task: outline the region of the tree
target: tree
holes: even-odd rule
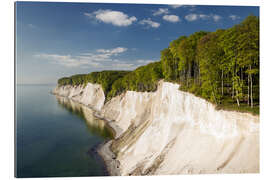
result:
[[[248,77],[248,99],[247,103],[253,108],[253,77],[258,75],[259,71],[259,19],[255,16],[250,15],[252,16],[247,17],[240,25],[239,31],[241,32],[238,38],[239,44],[238,51],[239,49],[239,62],[240,66],[247,70],[244,72],[247,73]]]
[[[175,80],[177,76],[177,74],[175,70],[176,64],[172,54],[169,48],[167,48],[161,51],[161,58],[162,68],[163,74],[166,80]]]
[[[200,66],[202,85],[202,96],[218,104],[220,103],[220,98],[221,98],[220,94],[218,90],[219,84],[219,75],[220,69],[219,62],[220,54],[217,39],[218,37],[216,33],[209,33],[209,34],[203,37],[200,41],[198,45],[198,54],[197,58],[198,58],[200,62]]]

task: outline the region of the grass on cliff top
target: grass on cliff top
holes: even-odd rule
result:
[[[235,99],[232,99],[231,95],[227,94],[226,94],[222,97],[220,102],[219,104],[215,104],[215,103],[210,101],[210,100],[205,98],[201,95],[200,88],[191,88],[189,89],[184,86],[180,86],[179,89],[181,91],[187,92],[192,94],[196,96],[197,97],[204,99],[209,102],[216,106],[216,110],[223,110],[240,112],[245,113],[250,113],[253,115],[259,115],[260,111],[260,106],[257,98],[254,104],[253,108],[250,108],[252,107],[248,105],[246,101],[240,101],[240,106],[238,106]],[[168,81],[168,82],[180,84],[179,82],[173,81]]]
[[[220,105],[219,103],[216,107],[217,110],[223,110],[234,111],[246,113],[250,113],[254,115],[259,115],[260,109],[259,110],[259,105],[260,104],[256,103],[254,105],[252,109],[248,104],[247,106],[246,102],[240,102],[240,106],[236,106],[238,105],[231,99],[227,98],[227,99],[222,101]]]

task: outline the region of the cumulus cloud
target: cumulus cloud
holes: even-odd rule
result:
[[[185,16],[185,19],[188,21],[194,21],[198,19],[198,15],[196,14],[189,14]]]
[[[149,27],[156,28],[158,28],[160,25],[160,23],[152,21],[149,17],[148,19],[144,19],[139,22],[139,24],[146,25]]]
[[[198,14],[192,13],[187,15],[186,14],[185,19],[188,21],[195,21],[200,19],[205,20],[212,20],[216,22],[217,22],[222,19],[222,17],[216,14],[212,14],[208,15],[204,14]]]
[[[120,53],[122,53],[128,50],[126,49],[128,48],[120,47],[116,47],[118,48],[110,49],[98,49],[97,52],[102,53],[108,54],[111,55],[116,55]]]
[[[217,15],[212,15],[213,20],[216,22],[218,22],[221,18],[221,16]]]
[[[165,15],[164,14],[163,19],[170,22],[175,23],[180,21],[180,18],[178,16],[174,15]]]
[[[142,60],[144,59],[136,60],[120,60],[118,59],[119,55],[127,51],[127,48],[121,47],[116,47],[118,48],[108,49],[98,49],[93,52],[89,53],[82,53],[78,55],[65,55],[55,54],[41,53],[33,55],[36,58],[40,60],[47,60],[49,63],[62,66],[69,68],[90,68],[106,70],[132,70],[138,67],[139,66],[147,64],[154,61],[155,60]]]
[[[169,12],[168,8],[159,8],[158,10],[154,11],[153,15],[156,16],[164,14],[168,14]]]
[[[110,49],[98,49],[93,53],[83,53],[76,57],[79,58],[81,60],[85,60],[99,62],[106,62],[114,60],[112,59],[114,58],[120,54],[125,52],[126,50],[127,52],[127,48],[121,47],[116,47],[118,48]]]
[[[105,10],[100,9],[92,13],[84,13],[84,15],[90,18],[93,18],[101,22],[108,23],[106,24],[111,24],[117,26],[128,26],[132,24],[133,22],[137,21],[137,18],[134,16],[129,17],[128,15],[120,11],[116,11],[110,10],[109,9]]]
[[[240,17],[236,15],[230,15],[229,18],[233,20],[241,19],[240,18]]]

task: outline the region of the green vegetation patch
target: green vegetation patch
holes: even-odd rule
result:
[[[58,84],[59,86],[70,85],[76,86],[79,85],[86,85],[87,83],[100,84],[105,94],[106,97],[109,91],[110,92],[112,85],[116,80],[121,78],[125,76],[127,74],[131,72],[127,71],[102,71],[100,72],[93,72],[89,74],[84,74],[74,75],[70,77],[64,77],[58,80]]]
[[[118,95],[128,90],[142,92],[146,91],[150,92],[151,91],[155,91],[157,88],[158,81],[163,78],[163,76],[160,62],[155,62],[144,66],[142,66],[131,72],[127,74],[123,77],[115,81],[112,85],[111,91],[108,94],[108,99],[109,99]]]
[[[250,15],[243,22],[231,28],[225,30],[220,29],[215,32],[197,32],[187,37],[183,35],[170,43],[169,47],[161,51],[161,57],[162,69],[165,80],[181,84],[180,89],[194,94],[216,104],[218,108],[222,108],[244,112],[251,112],[255,114],[259,114],[259,26],[259,21],[258,17]]]
[[[142,66],[133,71],[109,71],[93,72],[89,74],[84,74],[74,75],[70,77],[64,77],[58,80],[58,86],[71,85],[75,86],[80,85],[85,85],[88,83],[93,83],[100,84],[102,87],[106,97],[106,101],[110,100],[111,98],[116,96],[128,90],[144,92],[145,91],[155,91],[157,88],[157,84],[159,80],[163,78],[161,67],[161,62],[155,62],[144,66]]]

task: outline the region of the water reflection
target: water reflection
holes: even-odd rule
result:
[[[113,138],[113,134],[111,130],[106,124],[106,122],[97,118],[93,115],[94,113],[95,112],[88,107],[84,105],[71,100],[65,97],[57,96],[56,94],[57,103],[58,101],[59,106],[64,108],[73,114],[81,118],[78,119],[84,120],[90,133],[104,137],[106,139],[111,139]]]

